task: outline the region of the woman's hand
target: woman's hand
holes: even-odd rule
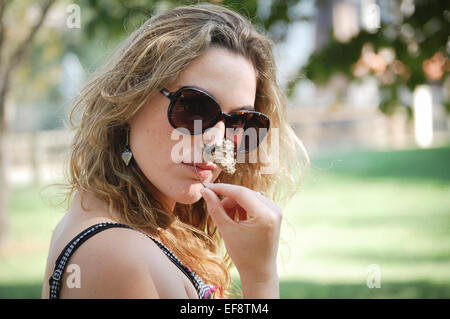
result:
[[[208,211],[224,240],[227,251],[240,274],[241,280],[245,278],[252,281],[261,283],[272,280],[277,277],[276,262],[282,213],[280,208],[270,200],[259,193],[241,186],[219,183],[207,183],[207,189],[202,189],[202,194],[207,204]],[[216,194],[225,195],[221,201]],[[238,215],[239,221],[234,220]]]

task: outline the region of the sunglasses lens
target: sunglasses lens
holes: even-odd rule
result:
[[[206,129],[214,125],[220,115],[220,107],[212,98],[202,92],[191,89],[187,89],[182,91],[174,103],[170,115],[171,124],[177,128],[187,128],[191,134],[201,134]],[[194,120],[202,120],[201,131],[195,132]]]
[[[222,116],[222,112],[217,102],[207,94],[201,91],[191,88],[186,88],[178,92],[169,109],[169,121],[173,127],[187,129],[192,134],[201,134],[218,122]],[[226,120],[226,128],[231,129],[231,136],[226,130],[226,138],[234,141],[236,151],[240,153],[247,153],[257,148],[266,135],[270,125],[269,118],[261,113],[250,111],[241,111],[232,114]],[[195,123],[196,119],[201,121],[201,126]]]
[[[247,153],[255,149],[259,145],[266,135],[270,125],[269,119],[264,114],[253,112],[237,112],[232,118],[228,119],[227,127],[232,128],[233,135],[227,138],[234,141],[238,153]]]

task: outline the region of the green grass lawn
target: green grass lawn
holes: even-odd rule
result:
[[[279,269],[282,277],[281,292],[284,297],[363,298],[441,298],[450,296],[450,147],[424,150],[413,150],[382,152],[361,152],[336,155],[313,160],[311,172],[305,181],[302,191],[289,203],[284,212],[286,220],[281,233],[286,243],[281,245]],[[372,264],[378,265],[381,277],[381,288],[367,288],[368,267]]]
[[[285,208],[279,255],[280,290],[282,298],[450,298],[450,147],[432,149],[378,152],[372,151],[361,151],[312,159],[312,168],[303,185],[302,189]],[[36,298],[40,296],[47,251],[52,229],[65,211],[47,204],[39,195],[37,189],[16,187],[12,193],[10,206],[11,242],[7,249],[0,253],[0,298]],[[381,288],[367,288],[368,266],[374,264],[379,267]],[[51,198],[51,190],[46,190],[46,197]]]

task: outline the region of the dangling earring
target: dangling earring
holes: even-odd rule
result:
[[[129,148],[129,129],[128,127],[126,134],[126,143],[124,149],[124,150],[121,156],[126,166],[128,166],[132,158],[132,153]]]

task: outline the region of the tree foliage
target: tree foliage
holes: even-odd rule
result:
[[[447,78],[450,66],[448,57],[449,53],[450,7],[448,1],[434,0],[416,0],[414,13],[408,16],[399,14],[390,21],[383,23],[378,31],[374,33],[363,31],[346,43],[341,42],[331,35],[331,41],[320,50],[312,54],[306,66],[300,70],[307,78],[320,85],[327,84],[335,74],[343,74],[351,81],[359,80],[363,76],[368,74],[375,76],[378,82],[381,93],[381,110],[387,113],[392,112],[395,106],[399,104],[398,94],[400,87],[406,87],[412,90],[418,85],[433,82],[441,83]],[[375,67],[367,67],[366,72],[360,72],[364,57],[362,53],[367,48],[371,49]],[[392,62],[380,60],[383,49],[387,49],[394,53],[395,58]],[[442,76],[439,76],[439,70],[426,70],[431,63],[441,63]],[[392,9],[399,9],[400,1],[391,1]],[[296,80],[289,84],[291,89],[296,85]],[[438,72],[438,75],[434,75],[430,72]],[[380,62],[377,68],[377,58]]]

